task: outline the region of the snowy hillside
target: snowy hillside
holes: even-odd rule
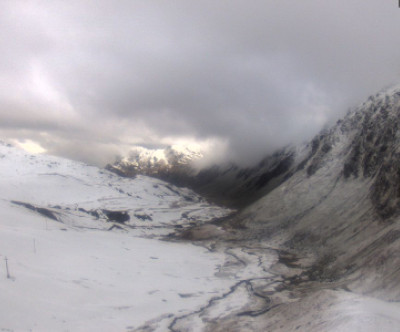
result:
[[[226,228],[232,228],[231,236],[238,241],[254,242],[279,248],[281,266],[277,266],[276,271],[287,277],[286,284],[280,287],[280,294],[286,292],[291,296],[283,303],[279,300],[271,301],[271,310],[252,325],[265,331],[400,331],[400,222],[400,85],[371,97],[334,126],[316,137],[308,144],[298,149],[285,181],[255,203],[246,208],[232,221],[227,222]],[[237,326],[237,322],[232,316],[220,326]]]
[[[107,171],[75,162],[55,157],[40,155],[31,155],[10,146],[0,145],[0,171],[3,176],[1,181],[2,191],[2,199],[11,203],[16,206],[32,205],[31,209],[36,208],[53,215],[55,219],[67,225],[81,227],[86,226],[90,228],[108,229],[114,225],[127,230],[138,230],[143,228],[142,233],[146,233],[146,226],[168,228],[178,224],[188,225],[192,219],[207,220],[224,215],[225,211],[208,204],[197,195],[185,188],[177,188],[159,180],[141,176],[134,179],[127,179],[121,178]]]
[[[330,129],[318,135],[310,142],[301,146],[285,149],[267,158],[253,170],[266,171],[263,175],[258,172],[241,173],[243,178],[248,178],[250,184],[257,180],[267,193],[235,216],[222,222],[223,229],[218,242],[219,246],[227,245],[258,256],[261,262],[273,252],[279,256],[266,270],[263,281],[249,280],[248,289],[253,296],[242,300],[242,308],[218,317],[217,321],[207,318],[217,307],[180,319],[176,325],[178,331],[189,331],[192,323],[200,320],[205,324],[204,331],[300,331],[304,332],[383,331],[387,332],[400,331],[400,152],[400,85],[379,93],[351,112]],[[241,297],[241,289],[234,289],[229,297]],[[190,232],[190,238],[195,238],[201,229]],[[241,256],[242,265],[246,266],[247,257]],[[291,159],[285,162],[288,152]]]
[[[164,324],[169,324],[168,317],[197,309],[211,298],[228,290],[235,280],[231,278],[216,278],[215,274],[225,262],[225,255],[189,244],[159,241],[159,237],[178,229],[183,229],[193,223],[200,224],[213,218],[225,216],[229,211],[208,204],[190,190],[176,188],[158,180],[140,176],[134,179],[123,179],[103,170],[63,159],[42,155],[32,155],[2,143],[0,149],[0,331],[123,331],[132,330],[151,318],[166,315]]]

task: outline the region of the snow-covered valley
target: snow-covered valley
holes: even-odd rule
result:
[[[190,244],[161,241],[159,237],[179,229],[227,215],[231,211],[211,205],[189,190],[175,188],[161,181],[140,176],[134,179],[124,179],[102,170],[79,163],[43,155],[32,155],[1,143],[0,150],[1,195],[0,208],[0,250],[1,268],[0,297],[0,331],[120,331],[133,330],[150,319],[161,316],[159,330],[165,330],[165,325],[172,323],[170,317],[184,314],[197,309],[209,300],[226,292],[236,282],[233,275],[219,277],[215,275],[225,263],[225,254],[217,252],[211,252],[203,247]]]

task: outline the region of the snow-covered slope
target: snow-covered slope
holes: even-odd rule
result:
[[[215,274],[225,262],[224,255],[188,244],[159,241],[159,237],[178,228],[183,229],[193,223],[200,224],[215,217],[225,216],[229,211],[208,204],[190,190],[176,188],[158,180],[140,176],[134,179],[125,179],[103,170],[63,159],[42,155],[32,155],[1,143],[0,151],[0,331],[130,331],[151,318],[166,315],[162,322],[169,324],[168,317],[197,309],[211,298],[226,291],[235,280],[227,278],[216,278]]]
[[[286,284],[280,286],[280,293],[287,292],[291,295],[283,304],[280,300],[272,301],[271,310],[252,325],[247,321],[247,326],[255,326],[265,331],[400,331],[400,268],[400,85],[371,97],[332,128],[318,135],[310,144],[298,149],[299,153],[285,181],[255,203],[244,209],[236,219],[227,223],[226,227],[232,229],[230,240],[254,242],[280,249],[281,263],[276,266],[276,271],[287,276]],[[237,321],[232,317],[220,323],[220,327],[238,326]]]
[[[297,167],[297,171],[281,185],[244,211],[239,219],[261,238],[271,238],[288,248],[305,252],[309,251],[324,261],[323,275],[313,277],[325,279],[335,279],[339,276],[353,277],[357,274],[371,272],[371,279],[367,278],[360,289],[390,299],[400,299],[400,270],[392,268],[400,265],[400,171],[400,86],[377,94],[337,123],[333,128],[318,136],[308,146],[309,153]]]
[[[308,144],[290,149],[286,149],[265,160],[265,165],[272,165],[288,151],[292,151],[290,163],[279,172],[271,171],[266,173],[265,184],[272,183],[266,195],[244,209],[235,217],[223,222],[224,231],[219,239],[236,248],[251,248],[252,255],[258,255],[260,261],[273,250],[280,258],[266,270],[272,277],[260,283],[250,282],[248,289],[253,296],[253,300],[245,297],[243,308],[220,315],[217,322],[209,317],[216,317],[214,312],[222,303],[181,320],[176,325],[180,331],[189,330],[192,323],[202,319],[205,331],[308,331],[322,332],[333,331],[400,331],[400,116],[400,85],[379,93],[351,112],[330,129],[317,136]],[[230,295],[231,299],[241,296],[242,289],[236,288]],[[196,238],[196,229],[190,236]],[[257,303],[256,299],[266,301]]]
[[[92,228],[107,229],[114,225],[126,229],[139,229],[147,226],[163,228],[172,227],[177,224],[184,226],[190,224],[191,219],[197,219],[205,221],[222,215],[227,211],[208,204],[202,198],[186,188],[177,188],[162,181],[142,176],[132,179],[121,178],[107,171],[64,159],[42,155],[31,155],[10,146],[0,145],[0,171],[3,176],[1,180],[2,198],[16,206],[24,206],[32,209],[39,208],[44,214],[46,210],[59,221],[72,226],[79,220],[77,226],[81,227],[86,226]]]

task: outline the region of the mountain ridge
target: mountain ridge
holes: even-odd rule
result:
[[[231,314],[219,320],[217,331],[241,329],[272,331],[344,331],[365,330],[400,331],[400,322],[389,319],[384,323],[380,317],[391,312],[399,312],[400,290],[400,168],[400,85],[372,96],[329,129],[324,130],[309,143],[289,151],[294,151],[292,162],[281,181],[258,200],[246,206],[234,216],[218,223],[226,231],[218,239],[236,248],[251,248],[256,252],[271,250],[278,252],[279,260],[267,271],[285,279],[272,290],[268,285],[253,286],[255,294],[268,294],[269,302],[261,316],[250,320],[241,320]],[[191,238],[196,238],[197,229],[193,229],[190,234]],[[339,308],[348,308],[349,312],[341,312]],[[378,305],[373,301],[384,301]],[[357,310],[357,303],[363,307]]]
[[[353,176],[358,177],[360,172],[365,176],[375,175],[378,160],[385,155],[385,146],[382,142],[391,141],[398,128],[399,124],[395,113],[385,111],[400,94],[400,89],[398,84],[369,97],[367,101],[351,111],[342,119],[338,120],[336,124],[330,129],[324,129],[308,143],[287,146],[263,158],[255,165],[243,168],[233,163],[217,164],[199,169],[192,166],[190,157],[185,163],[178,164],[172,162],[167,169],[161,165],[154,164],[146,169],[146,165],[135,172],[129,171],[132,166],[127,160],[106,166],[110,170],[124,176],[130,176],[141,173],[159,178],[179,186],[190,187],[202,195],[219,204],[241,209],[254,202],[281,184],[294,173],[307,166],[307,174],[312,175],[317,171],[323,161],[324,155],[331,150],[335,138],[328,133],[333,130],[339,130],[343,133],[353,131],[360,134],[358,138],[354,137],[352,143],[355,147],[351,156],[349,155],[344,167],[344,175],[348,177]],[[389,215],[392,208],[379,201],[378,195],[376,193],[376,205],[380,204],[383,215]],[[385,132],[378,139],[374,139],[373,131],[382,130]],[[359,156],[362,149],[368,149],[364,160],[360,160]],[[384,186],[387,181],[382,174],[380,187],[376,184],[376,190]],[[376,129],[371,123],[375,122],[382,127]],[[367,113],[366,108],[372,108]],[[308,163],[311,158],[313,163]],[[378,109],[379,113],[373,111]],[[383,123],[387,116],[387,121]],[[391,166],[386,164],[386,168]],[[389,189],[394,192],[394,188]]]

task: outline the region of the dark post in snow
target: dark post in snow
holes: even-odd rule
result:
[[[7,278],[10,279],[10,276],[8,268],[8,261],[7,257],[5,257],[6,267],[7,274]]]

